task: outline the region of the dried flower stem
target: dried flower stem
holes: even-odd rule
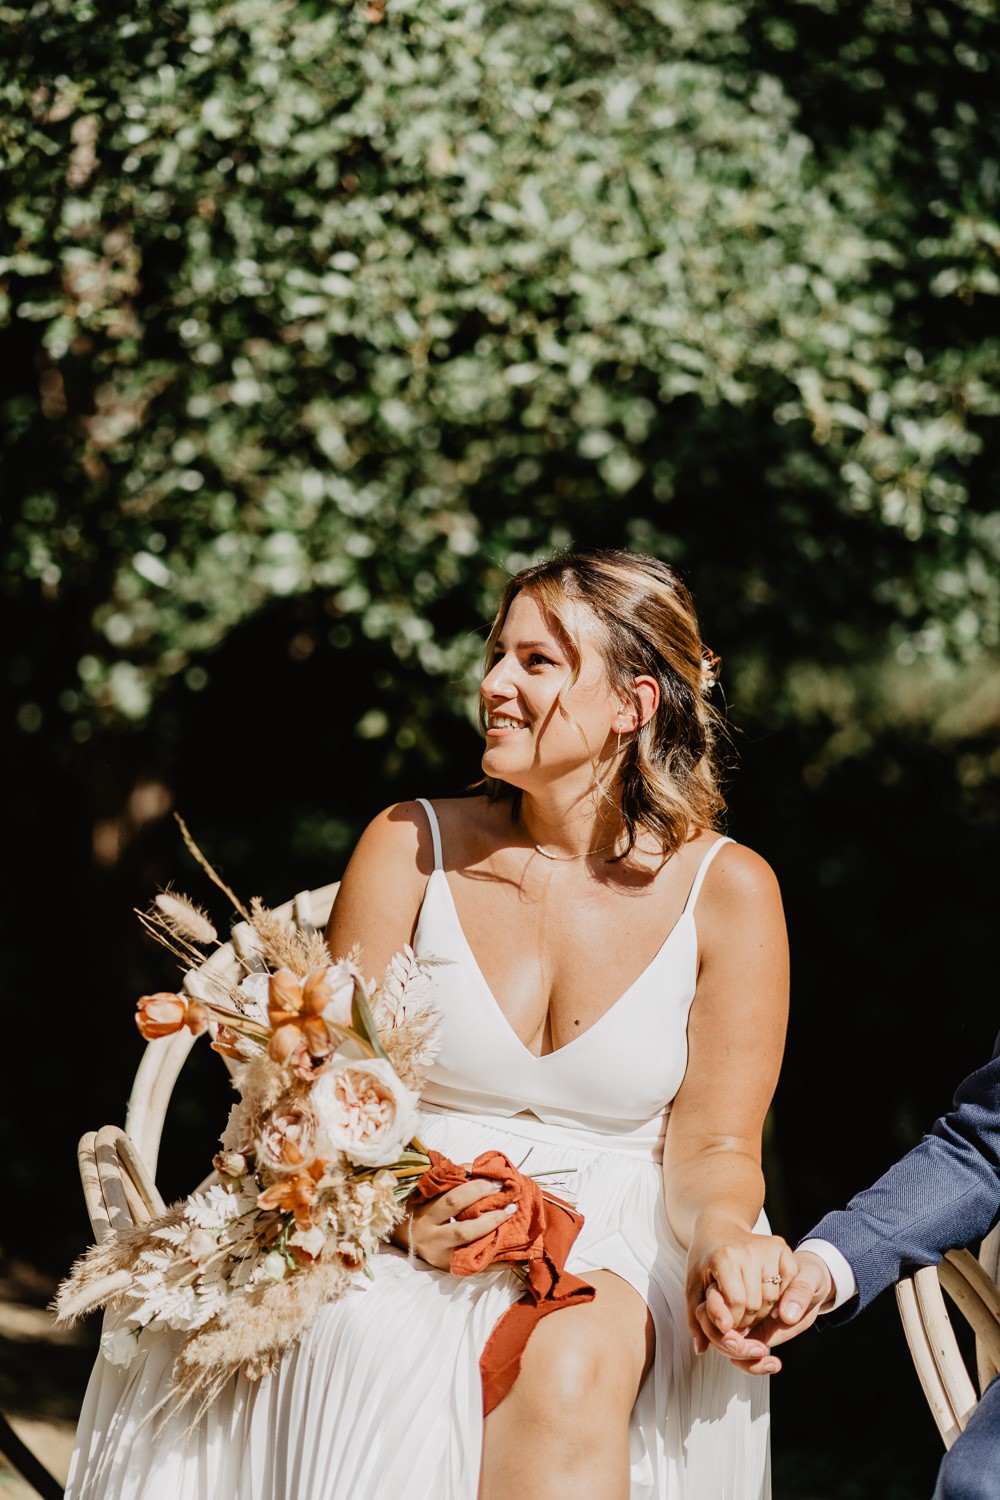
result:
[[[198,967],[205,962],[205,954],[169,924],[157,921],[155,915],[133,908],[134,912],[149,935],[181,960],[185,968]]]
[[[251,914],[206,858],[192,837],[182,817],[175,810],[174,817],[180,829],[182,837],[188,850],[216,886],[227,896],[233,907],[243,919],[249,923],[252,921]]]

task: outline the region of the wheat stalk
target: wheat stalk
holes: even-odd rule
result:
[[[250,914],[236,895],[203,854],[191,835],[182,817],[175,811],[174,816],[186,846],[196,861],[216,886],[227,896],[233,907],[244,920],[251,922]]]

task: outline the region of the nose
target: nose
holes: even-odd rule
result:
[[[516,696],[516,689],[512,683],[510,670],[511,660],[509,654],[498,658],[482,680],[480,689],[481,695],[484,699],[498,701]]]

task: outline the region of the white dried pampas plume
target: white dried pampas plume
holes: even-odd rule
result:
[[[154,903],[164,921],[176,935],[203,946],[218,942],[217,931],[205,912],[185,895],[167,890],[156,894]]]

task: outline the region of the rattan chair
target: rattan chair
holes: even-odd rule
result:
[[[1000,1225],[983,1242],[978,1260],[966,1249],[949,1250],[938,1267],[923,1267],[896,1284],[897,1304],[916,1373],[946,1449],[950,1448],[964,1429],[984,1389],[1000,1370],[1000,1291],[997,1284],[1000,1261]],[[976,1343],[976,1382],[972,1378],[960,1350],[945,1303],[943,1291],[972,1329]]]

